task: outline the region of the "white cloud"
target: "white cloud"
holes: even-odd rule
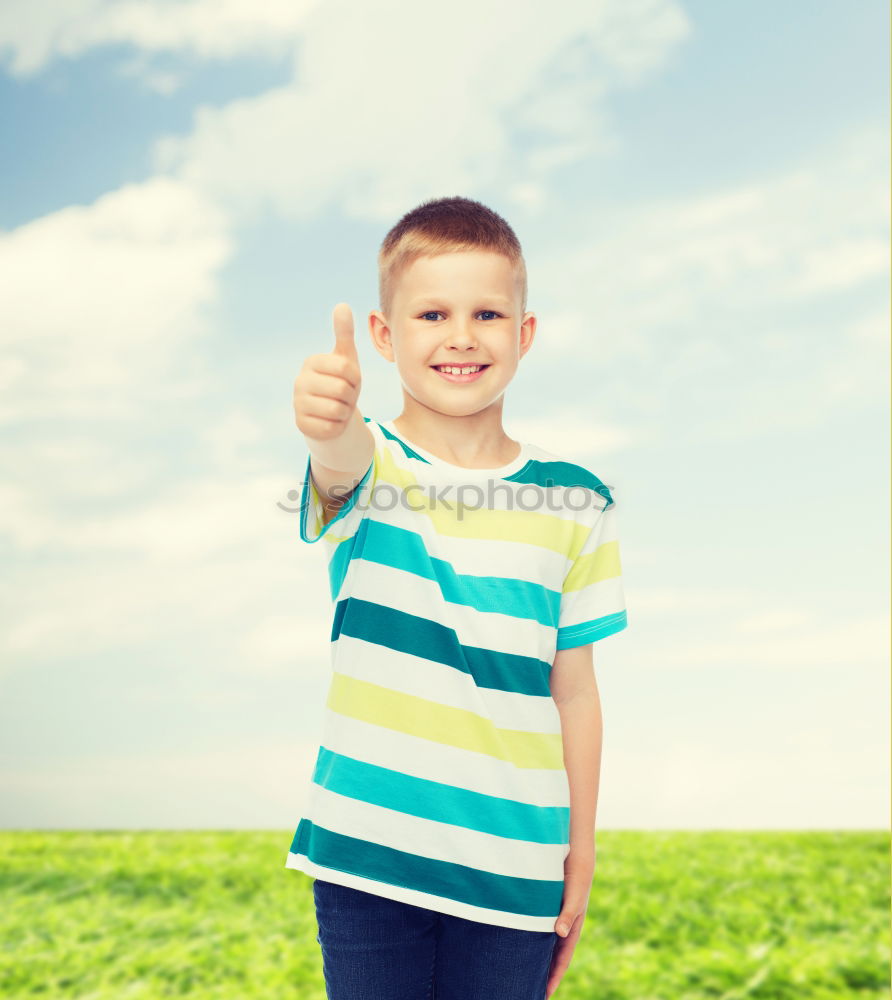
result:
[[[205,309],[215,302],[218,272],[233,251],[225,215],[193,189],[176,180],[159,177],[105,194],[89,206],[70,206],[0,235],[0,297],[4,304],[4,322],[0,340],[5,356],[1,371],[6,385],[0,405],[0,423],[7,424],[52,413],[57,418],[121,417],[146,404],[157,406],[159,391],[167,401],[189,390],[188,377],[169,378],[174,361],[181,366],[185,355],[178,354],[209,331]]]
[[[293,485],[269,476],[246,477],[246,464],[239,462],[224,475],[213,472],[203,479],[190,478],[131,501],[66,514],[65,492],[38,496],[17,487],[5,487],[0,495],[0,520],[10,546],[36,557],[3,584],[4,626],[0,659],[7,669],[34,657],[60,655],[73,648],[81,654],[160,641],[165,635],[182,634],[190,643],[213,642],[221,630],[235,629],[243,646],[232,662],[248,664],[250,670],[276,668],[286,659],[320,654],[327,631],[322,623],[331,612],[323,554],[309,549],[299,537],[297,514],[285,512],[275,505]],[[303,621],[316,620],[318,628],[301,638],[298,620],[287,631],[278,619],[291,606]]]
[[[464,0],[438,11],[434,26],[430,8],[388,0],[372,5],[329,3],[316,8],[305,20],[293,83],[219,108],[200,108],[191,135],[166,137],[156,145],[156,166],[203,188],[239,213],[251,215],[266,207],[297,220],[317,215],[334,202],[347,214],[373,219],[392,216],[410,201],[441,192],[498,184],[517,202],[539,199],[542,179],[556,164],[577,160],[593,148],[609,148],[611,142],[603,111],[605,96],[614,88],[632,85],[660,68],[689,30],[687,18],[672,0],[603,0],[597,3],[561,2],[545,6]],[[523,142],[514,144],[512,130],[525,129]]]
[[[712,670],[743,667],[755,671],[795,668],[806,671],[825,666],[836,666],[849,671],[889,663],[889,616],[884,614],[865,615],[861,617],[828,621],[803,611],[789,611],[783,618],[760,620],[758,611],[739,620],[732,615],[699,626],[697,634],[682,641],[668,642],[660,654],[660,666],[668,669],[702,667]],[[688,604],[691,615],[702,619],[701,607]],[[757,609],[762,598],[751,594],[750,606]]]
[[[660,436],[665,414],[677,410],[704,415],[695,429],[699,440],[749,437],[771,430],[813,427],[846,405],[883,405],[888,385],[888,269],[889,188],[885,129],[858,128],[809,157],[807,166],[794,166],[767,177],[678,198],[663,198],[619,206],[596,204],[577,226],[591,237],[570,246],[562,230],[560,247],[544,242],[529,248],[526,265],[555,308],[554,322],[540,328],[556,366],[575,356],[583,368],[605,367],[613,374],[598,387],[599,408],[607,414],[617,408],[638,413],[642,424],[653,414],[649,435]],[[833,311],[815,320],[814,308],[834,301]]]
[[[146,52],[177,52],[206,59],[227,59],[246,53],[278,55],[289,53],[307,15],[320,0],[186,0],[182,3],[169,0],[6,0],[0,9],[0,52],[7,51],[8,71],[17,76],[34,75],[58,57],[77,57],[96,47],[126,43]]]
[[[785,726],[753,732],[750,723],[740,713],[728,718],[723,736],[699,737],[691,732],[659,736],[638,746],[605,746],[598,811],[599,828],[662,830],[697,829],[751,830],[828,829],[884,829],[888,824],[889,792],[886,739],[853,740],[831,727],[812,728],[792,710]]]
[[[853,339],[874,347],[878,348],[887,353],[890,347],[890,340],[889,336],[890,324],[889,308],[885,308],[872,311],[849,324],[848,330]]]
[[[750,590],[724,581],[721,587],[701,588],[675,586],[664,588],[643,586],[636,587],[634,596],[636,611],[643,619],[661,615],[689,619],[696,615],[701,617],[705,612],[722,614],[735,611],[749,602],[756,603],[756,595]]]
[[[266,429],[256,415],[241,407],[230,410],[206,425],[195,429],[196,436],[201,448],[213,465],[219,468],[231,468],[238,464],[244,463],[250,451],[254,451],[261,446]]]
[[[703,667],[710,670],[745,667],[747,671],[787,669],[807,670],[825,666],[839,666],[849,671],[863,667],[871,670],[888,661],[890,637],[889,616],[885,613],[867,613],[857,616],[838,613],[831,617],[807,604],[798,604],[773,593],[734,585],[723,576],[718,585],[709,589],[681,586],[662,588],[636,584],[629,594],[631,615],[646,624],[650,637],[659,637],[659,667],[669,669]],[[678,632],[678,622],[698,622],[696,631]],[[644,565],[635,551],[635,566]],[[828,589],[825,599],[832,598],[832,591]]]
[[[0,9],[0,53],[5,55],[8,71],[17,77],[32,74],[42,68],[53,58],[71,53],[69,36],[78,32],[78,26],[87,24],[101,16],[106,5],[105,0],[5,0]]]
[[[226,745],[192,749],[170,749],[169,738],[143,753],[61,754],[48,766],[38,762],[16,762],[16,767],[0,770],[0,820],[5,828],[15,828],[25,814],[28,825],[59,829],[134,828],[206,829],[215,828],[256,830],[260,826],[283,829],[281,861],[283,871],[292,832],[297,825],[318,752],[318,741],[303,738],[279,742],[265,739],[250,741],[248,735],[233,734]]]
[[[199,346],[212,330],[208,311],[216,302],[218,274],[233,250],[225,215],[191,188],[168,177],[111,191],[90,205],[67,207],[0,236],[0,297],[4,304],[2,377],[5,383],[0,412],[7,429],[0,450],[7,477],[0,489],[0,521],[5,545],[13,554],[33,557],[29,564],[18,563],[3,587],[5,669],[34,657],[58,655],[71,648],[100,650],[138,642],[151,643],[160,629],[184,627],[249,604],[239,586],[264,572],[254,554],[266,544],[264,518],[270,514],[282,488],[278,481],[258,479],[252,444],[259,431],[236,409],[205,413],[190,404],[208,390],[209,377],[199,365]],[[202,467],[184,473],[175,469],[174,442],[185,450],[192,434],[203,461],[232,460],[223,477]]]
[[[595,314],[600,330],[622,332],[622,337],[605,337],[604,349],[627,354],[643,349],[639,337],[659,335],[665,328],[715,329],[714,315],[726,316],[732,308],[819,299],[882,277],[888,270],[889,193],[886,178],[885,130],[860,130],[811,157],[809,166],[793,168],[764,179],[678,198],[654,200],[617,207],[599,204],[592,208],[589,223],[579,226],[593,237],[562,254],[545,245],[528,265],[544,288],[561,304],[578,300],[583,289],[588,311],[575,323],[566,320],[571,342],[581,345]]]
[[[137,54],[120,65],[122,74],[140,77],[155,92],[172,94],[183,80],[179,73],[153,66],[153,55],[171,52],[194,58],[225,60],[239,56],[294,57],[298,65],[292,96],[307,85],[321,115],[295,101],[293,123],[280,146],[299,167],[307,149],[300,133],[333,120],[370,135],[362,98],[387,104],[390,119],[398,112],[388,95],[399,92],[402,103],[423,111],[435,99],[441,139],[447,126],[445,112],[455,103],[474,125],[473,109],[484,86],[500,106],[515,101],[516,122],[576,138],[531,152],[537,171],[543,172],[563,161],[581,158],[597,134],[605,147],[613,143],[598,106],[608,83],[618,86],[634,84],[664,62],[668,51],[689,31],[687,19],[674,0],[560,0],[546,9],[516,7],[499,0],[480,5],[466,0],[432,13],[428,7],[387,0],[372,7],[347,0],[189,0],[8,0],[0,9],[0,52],[11,75],[23,77],[39,73],[56,59],[77,57],[103,46],[129,44]],[[548,86],[532,87],[526,73],[549,72]],[[603,71],[593,75],[587,64],[595,59]],[[262,129],[264,111],[258,104],[256,126]],[[251,122],[239,121],[237,127],[250,131]],[[530,195],[519,186],[515,191],[521,199]],[[376,38],[373,64],[368,46]],[[416,119],[427,130],[430,118]],[[240,161],[228,172],[247,166]]]
[[[537,444],[569,461],[577,461],[584,465],[590,461],[607,457],[625,450],[640,442],[640,436],[624,427],[593,420],[591,412],[584,407],[575,405],[548,412],[548,416],[536,417],[514,417],[508,414],[505,419],[506,431],[517,439]]]
[[[156,69],[152,64],[152,59],[140,50],[135,57],[121,61],[116,68],[119,75],[125,78],[134,78],[143,84],[145,88],[163,96],[173,95],[182,85],[186,75],[183,71],[177,71]]]
[[[327,620],[322,616],[314,618],[307,617],[303,607],[289,614],[269,615],[259,620],[256,624],[244,637],[239,647],[239,662],[250,665],[250,674],[254,676],[265,671],[278,672],[284,668],[292,671],[298,652],[303,661],[310,662],[327,667],[330,661],[331,651],[330,630]],[[317,590],[308,578],[307,586]]]
[[[790,290],[793,294],[806,296],[845,289],[888,273],[889,247],[887,240],[876,237],[858,238],[845,238],[831,246],[825,246],[806,251],[803,255],[801,271],[791,284]]]

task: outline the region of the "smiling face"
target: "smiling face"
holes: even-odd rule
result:
[[[516,372],[520,360],[532,344],[537,318],[531,313],[521,314],[521,285],[514,266],[504,255],[487,251],[466,251],[416,259],[397,281],[389,317],[376,310],[370,316],[371,334],[377,350],[388,360],[396,362],[404,392],[404,408],[408,411],[417,406],[451,416],[470,416],[496,406],[501,413],[502,395]],[[481,367],[476,373],[452,375],[437,369],[444,366],[458,368]]]

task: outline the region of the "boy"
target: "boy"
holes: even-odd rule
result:
[[[526,269],[517,237],[504,219],[476,201],[449,197],[424,203],[403,217],[386,236],[379,255],[380,308],[369,315],[370,334],[377,353],[396,365],[404,389],[402,414],[380,423],[358,411],[361,378],[351,312],[344,303],[334,308],[335,350],[308,357],[294,385],[294,416],[310,450],[301,503],[300,535],[306,543],[325,539],[334,612],[331,641],[333,671],[320,747],[306,805],[285,864],[311,876],[328,997],[400,1000],[434,996],[441,1000],[481,997],[540,1000],[555,991],[581,932],[594,871],[594,829],[601,753],[601,716],[591,643],[627,627],[613,499],[607,487],[587,469],[529,442],[511,440],[502,427],[503,394],[533,342],[537,318],[526,310]]]

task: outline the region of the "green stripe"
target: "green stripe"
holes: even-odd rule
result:
[[[587,622],[558,629],[556,649],[560,650],[586,644],[616,633],[627,627],[627,612],[624,608],[622,611]]]
[[[561,909],[564,881],[543,880],[493,874],[479,869],[394,849],[330,831],[305,818],[300,821],[291,846],[291,853],[302,855],[318,865],[373,880],[502,912],[556,918]]]
[[[430,465],[431,463],[398,437],[381,424],[376,421],[377,425],[382,433],[386,438],[395,442],[399,445],[407,457],[413,458],[426,464]],[[370,422],[371,418],[365,417],[365,422]]]
[[[496,612],[520,619],[529,620],[551,627],[557,627],[562,593],[538,583],[506,577],[457,573],[449,561],[431,555],[419,533],[365,517],[354,536],[337,546],[329,562],[330,585],[332,600],[336,600],[352,559],[357,558],[398,569],[415,576],[436,582],[446,601],[470,607],[481,612]]]
[[[312,456],[308,456],[300,503],[299,533],[302,540],[311,544],[320,540],[328,533],[337,522],[343,519],[354,506],[363,488],[370,478],[374,465],[374,459],[370,464],[363,477],[358,483],[346,502],[339,509],[336,516],[323,525],[318,536],[312,539],[308,536],[309,526],[309,517],[314,512],[310,489]]]
[[[459,642],[455,630],[434,621],[376,603],[352,597],[336,602],[330,639],[333,643],[342,634],[448,665],[471,675],[478,687],[531,695],[550,696],[549,677],[552,665],[536,657],[492,651],[486,648],[464,645]]]
[[[560,461],[547,461],[533,460],[517,472],[503,478],[508,481],[523,483],[532,483],[544,487],[558,486],[563,487],[580,486],[595,492],[607,500],[604,510],[612,505],[614,501],[608,487],[596,476],[584,467],[571,463]]]
[[[421,778],[352,758],[320,746],[312,781],[332,792],[375,805],[427,819],[507,838],[546,844],[566,844],[569,840],[569,807],[540,806],[474,791],[437,781]]]

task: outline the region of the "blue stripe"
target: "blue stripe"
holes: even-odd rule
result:
[[[523,483],[533,483],[542,487],[583,487],[596,493],[607,501],[603,508],[605,510],[615,503],[608,487],[596,476],[585,468],[576,464],[562,461],[550,461],[532,460],[515,473],[502,478],[508,481]]]
[[[343,541],[338,543],[330,554],[328,566],[329,583],[332,601],[336,601],[351,562],[353,558],[361,556],[367,527],[371,520],[367,514],[361,521],[356,532]]]
[[[340,544],[328,562],[332,600],[337,599],[352,558],[358,558],[388,566],[437,583],[445,600],[483,612],[495,612],[556,628],[559,619],[561,592],[550,589],[541,584],[505,577],[457,573],[447,560],[431,556],[427,550],[423,537],[419,533],[365,517],[352,540]]]
[[[614,504],[609,488],[589,470],[577,464],[560,460],[547,460],[531,459],[512,475],[500,477],[502,480],[523,483],[533,483],[543,487],[559,486],[563,487],[582,486],[595,492],[606,500],[605,509]],[[395,442],[400,446],[406,456],[430,465],[430,461],[420,455],[404,441],[376,420],[377,426],[386,438]],[[365,422],[370,422],[372,418],[364,417]]]
[[[303,856],[318,865],[376,881],[412,889],[420,892],[502,912],[556,918],[561,910],[564,880],[546,880],[495,874],[475,868],[398,850],[334,832],[303,818],[299,823],[291,845],[291,852]]]
[[[546,844],[566,844],[569,840],[569,807],[538,806],[413,776],[336,753],[323,746],[319,750],[313,781],[332,792],[414,816],[507,838]]]
[[[432,464],[428,460],[419,454],[405,442],[385,427],[380,422],[375,422],[383,436],[399,445],[407,457],[415,459],[428,465]],[[371,418],[365,417],[365,422],[371,422]]]
[[[337,522],[343,519],[354,506],[361,491],[370,477],[375,464],[374,456],[365,474],[351,493],[347,502],[342,505],[335,517],[323,525],[318,537],[313,539],[308,536],[308,518],[313,509],[313,503],[310,491],[311,469],[312,456],[308,456],[300,503],[300,536],[303,541],[311,543],[319,541]]]
[[[558,629],[556,649],[560,650],[574,647],[592,642],[618,632],[627,626],[627,611],[624,609],[619,612],[586,622]]]
[[[500,652],[461,643],[454,629],[437,622],[383,605],[353,597],[336,602],[330,639],[333,643],[343,634],[453,667],[470,675],[477,687],[541,696],[550,695],[549,675],[553,664],[533,656]]]

